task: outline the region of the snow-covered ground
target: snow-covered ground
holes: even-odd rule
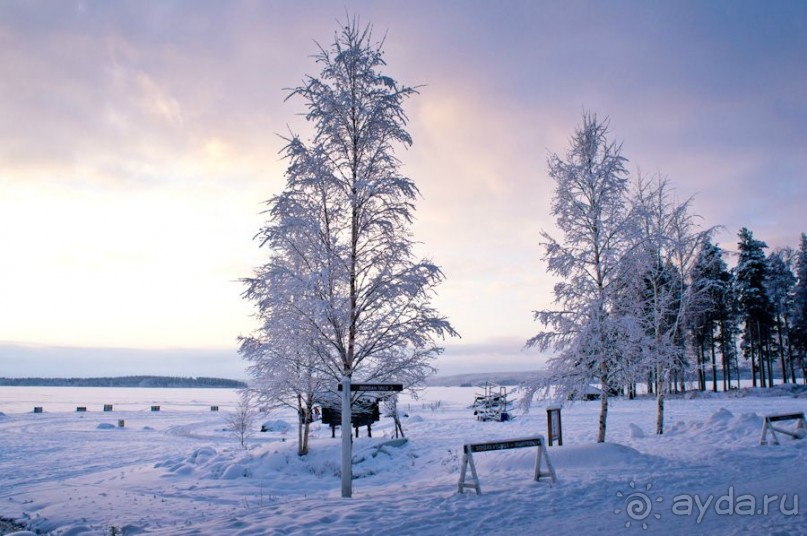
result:
[[[559,482],[531,480],[536,449],[518,449],[475,454],[483,494],[456,492],[463,443],[546,434],[546,413],[541,403],[509,422],[478,422],[468,408],[478,388],[429,387],[421,399],[401,402],[408,442],[401,446],[385,445],[394,429],[391,419],[382,418],[368,439],[365,429],[354,443],[353,499],[340,498],[340,440],[331,438],[330,429],[315,423],[310,455],[297,458],[295,431],[256,433],[245,452],[224,428],[225,413],[235,404],[235,392],[215,389],[0,388],[0,517],[14,519],[36,532],[59,534],[152,534],[538,534],[807,534],[807,441],[780,437],[781,445],[759,446],[763,415],[807,411],[807,391],[789,392],[779,388],[775,397],[759,391],[667,400],[666,434],[656,437],[654,400],[616,400],[609,411],[607,444],[595,444],[599,401],[564,406],[562,416],[564,445],[548,448]],[[293,414],[279,412],[260,419],[293,421]],[[31,412],[34,405],[45,407],[42,415]],[[101,412],[103,405],[112,403],[114,412]],[[161,412],[149,412],[150,405],[161,405]],[[209,405],[220,405],[221,412],[209,412]],[[87,413],[75,413],[78,405],[87,406]]]

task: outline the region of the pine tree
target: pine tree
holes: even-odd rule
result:
[[[771,315],[771,305],[766,293],[765,284],[767,267],[765,255],[763,251],[767,246],[764,242],[754,239],[752,232],[743,227],[738,234],[739,261],[735,269],[740,308],[744,323],[743,346],[746,356],[751,361],[753,386],[757,387],[757,372],[759,372],[760,386],[772,385],[769,358]]]
[[[720,351],[723,381],[723,389],[727,391],[730,378],[733,353],[730,349],[733,345],[730,341],[732,331],[729,327],[732,321],[729,317],[731,306],[731,273],[724,262],[722,249],[708,240],[702,247],[692,273],[692,283],[694,298],[689,319],[689,326],[696,349],[698,378],[701,391],[706,389],[705,370],[709,362],[712,378],[712,390],[717,392],[717,364],[716,351]]]
[[[793,320],[790,332],[795,352],[795,357],[800,363],[803,382],[807,385],[807,234],[801,233],[800,246],[796,260],[797,281],[794,292],[793,305]]]
[[[769,253],[767,260],[767,277],[765,284],[773,318],[773,327],[774,333],[773,342],[780,361],[783,383],[788,383],[789,369],[792,363],[789,358],[792,354],[792,350],[789,332],[793,307],[793,295],[796,282],[796,278],[792,271],[793,257],[793,251],[787,248]],[[795,381],[794,370],[789,376]]]

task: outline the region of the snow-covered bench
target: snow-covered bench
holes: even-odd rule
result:
[[[534,471],[534,480],[538,481],[542,475],[551,477],[553,484],[556,480],[556,474],[548,456],[544,436],[539,435],[534,437],[477,443],[468,443],[463,446],[463,457],[460,478],[458,484],[458,493],[463,493],[465,488],[474,488],[477,494],[481,494],[479,479],[473,459],[473,453],[528,447],[537,447],[537,454]],[[470,465],[472,482],[466,484],[466,470]],[[546,472],[541,472],[541,467],[544,460],[547,468]]]
[[[803,438],[807,433],[807,423],[804,412],[799,413],[770,415],[764,417],[762,435],[760,439],[760,445],[767,445],[767,434],[770,429],[773,444],[778,445],[779,443],[776,432],[785,434],[797,439]],[[783,421],[793,421],[797,421],[795,430],[788,430],[772,425],[776,423]]]

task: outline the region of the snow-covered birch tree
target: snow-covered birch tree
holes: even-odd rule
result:
[[[437,339],[458,335],[451,325],[431,304],[436,287],[445,278],[439,267],[428,259],[416,259],[410,228],[419,192],[414,182],[403,174],[395,150],[412,144],[402,104],[417,91],[384,74],[383,42],[374,41],[370,27],[361,27],[355,19],[336,32],[331,48],[320,47],[315,59],[321,68],[319,76],[307,76],[301,85],[291,90],[288,99],[300,99],[306,107],[305,119],[313,126],[314,135],[308,143],[292,134],[284,153],[289,163],[286,189],[268,202],[269,220],[259,236],[270,251],[270,263],[258,269],[248,282],[247,298],[255,301],[264,325],[241,351],[258,366],[250,368],[258,380],[271,374],[268,370],[285,369],[290,362],[312,372],[311,378],[329,378],[331,390],[342,377],[375,382],[393,381],[412,388],[433,372],[432,360],[443,351]]]
[[[586,113],[571,139],[569,148],[563,159],[555,153],[548,158],[548,173],[555,183],[551,212],[563,237],[556,239],[545,232],[541,234],[549,273],[561,278],[554,288],[554,300],[559,309],[534,311],[534,318],[548,328],[527,341],[527,346],[554,350],[558,355],[549,360],[550,382],[556,390],[557,396],[564,397],[585,392],[591,382],[599,382],[602,392],[597,441],[605,441],[609,390],[620,383],[619,373],[621,326],[614,309],[623,281],[623,262],[633,241],[628,203],[628,173],[625,167],[627,160],[621,153],[621,146],[608,139],[609,129],[608,121],[599,121],[595,115]],[[527,385],[525,400],[527,405],[538,385]]]
[[[641,326],[645,337],[642,362],[645,368],[653,373],[657,403],[657,434],[663,434],[665,397],[674,374],[684,375],[686,364],[684,327],[689,307],[694,301],[693,286],[688,285],[700,251],[713,230],[699,230],[694,215],[690,213],[691,198],[681,202],[676,199],[666,178],[659,176],[654,180],[647,180],[640,176],[637,180],[633,211],[638,226],[637,243],[632,256],[634,263],[633,273],[642,281],[641,290],[635,294],[640,305],[635,310],[639,316],[636,325]]]

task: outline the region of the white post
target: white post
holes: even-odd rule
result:
[[[351,417],[351,394],[350,390],[351,384],[350,376],[344,375],[342,381],[342,408],[341,421],[342,443],[341,479],[342,487],[342,498],[351,498],[352,492],[352,440]]]

